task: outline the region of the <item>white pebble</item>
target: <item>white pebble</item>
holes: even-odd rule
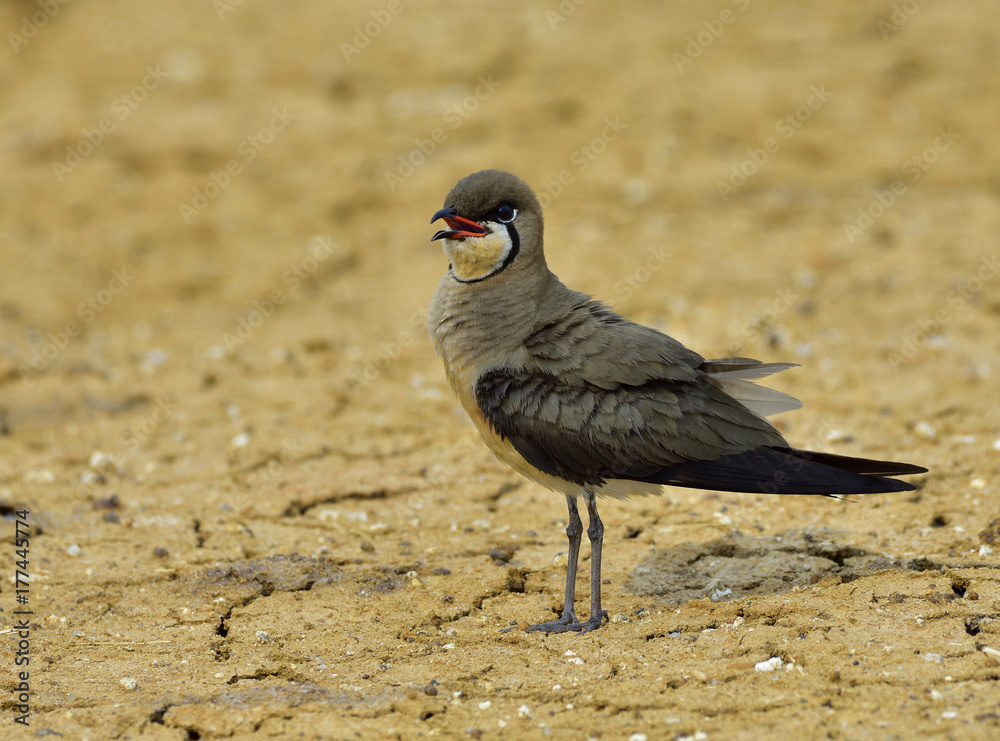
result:
[[[981,490],[986,488],[987,482],[984,478],[980,477],[976,477],[970,481],[969,486],[974,489]]]
[[[231,443],[233,447],[246,447],[250,441],[250,437],[248,433],[244,432],[234,437]]]
[[[920,421],[914,426],[914,431],[917,435],[928,439],[932,439],[936,437],[936,431],[927,421]]]
[[[943,694],[939,691],[933,688],[930,692],[930,696],[932,700],[939,701],[943,699]]]
[[[521,705],[518,709],[518,716],[522,718],[531,718],[532,716],[530,709],[527,705]]]
[[[629,741],[648,741],[648,736],[643,733],[634,733],[629,736]]]
[[[491,706],[491,701],[487,700],[479,703],[478,706],[479,710],[485,710],[490,708]]]
[[[261,643],[270,643],[272,639],[271,638],[268,633],[262,630],[258,630],[255,634],[256,639]]]
[[[937,663],[941,663],[943,661],[943,657],[939,654],[935,653],[927,653],[924,657],[926,661]]]
[[[132,691],[137,690],[138,684],[137,680],[131,677],[124,677],[118,682],[122,687],[128,690]]]
[[[716,589],[711,593],[710,598],[712,602],[717,602],[732,594],[731,588],[726,587],[721,589]]]
[[[772,657],[765,661],[759,662],[754,666],[755,671],[766,672],[773,671],[782,667],[783,663],[782,659],[779,657]]]
[[[1000,451],[1000,439],[998,439],[994,441],[992,446],[995,450]]]
[[[980,546],[978,551],[978,555],[983,556],[989,556],[993,554],[993,549],[989,546],[984,544]]]
[[[958,717],[958,712],[954,710],[948,710],[941,713],[941,717],[944,719],[954,719]]]
[[[88,464],[92,469],[100,473],[114,473],[118,471],[118,468],[113,457],[101,451],[95,451],[89,459]]]
[[[74,557],[80,555],[82,549],[76,544],[72,544],[67,547],[67,554]]]

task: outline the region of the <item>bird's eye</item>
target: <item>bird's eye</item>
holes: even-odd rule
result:
[[[510,205],[505,203],[499,206],[496,212],[497,219],[501,223],[509,223],[513,221],[518,211]]]

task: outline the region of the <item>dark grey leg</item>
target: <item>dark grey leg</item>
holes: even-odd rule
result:
[[[591,612],[587,622],[580,622],[576,619],[573,607],[577,569],[577,562],[582,535],[582,524],[574,497],[567,497],[570,515],[570,520],[566,530],[570,543],[569,560],[567,566],[566,596],[562,615],[559,620],[530,626],[529,630],[560,633],[574,631],[589,632],[600,627],[608,616],[601,606],[601,567],[604,526],[598,513],[595,494],[589,490],[584,490],[584,498],[587,505],[589,520],[588,534],[591,544]]]
[[[577,573],[579,552],[582,539],[583,528],[575,497],[566,496],[569,514],[566,532],[569,543],[569,549],[563,611],[561,616],[558,620],[529,626],[528,631],[562,632],[571,625],[578,624],[574,609],[575,595],[575,585]]]
[[[587,505],[589,521],[588,534],[591,544],[591,606],[590,615],[587,622],[579,625],[580,632],[588,632],[599,628],[608,617],[608,613],[602,609],[601,590],[602,558],[604,527],[597,510],[596,497],[590,490],[586,490],[584,496]]]

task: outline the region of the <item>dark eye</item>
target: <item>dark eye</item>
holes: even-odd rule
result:
[[[509,223],[513,221],[516,216],[517,212],[515,208],[508,204],[504,203],[499,206],[496,212],[497,219],[501,223]]]

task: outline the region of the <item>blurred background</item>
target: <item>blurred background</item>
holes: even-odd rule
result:
[[[3,58],[0,208],[2,336],[8,425],[26,428],[75,411],[77,393],[100,398],[130,385],[175,387],[186,396],[205,381],[321,371],[329,392],[300,403],[320,410],[377,372],[384,384],[410,384],[414,371],[440,381],[418,320],[445,266],[427,221],[457,178],[485,166],[512,170],[532,184],[546,205],[549,262],[566,283],[604,298],[638,319],[664,327],[706,355],[773,354],[822,364],[824,354],[852,381],[855,352],[872,365],[858,393],[895,394],[901,377],[923,395],[939,384],[921,366],[942,358],[959,386],[987,374],[997,358],[997,281],[973,282],[961,304],[948,296],[997,254],[997,48],[993,4],[843,4],[823,9],[781,2],[653,3],[621,7],[568,0],[560,4],[310,3],[272,4],[221,0],[213,3],[5,3],[0,12],[8,43]],[[276,289],[285,300],[256,327],[239,328]],[[364,403],[387,394],[395,408],[408,391],[375,390]],[[47,401],[22,407],[37,392]]]
[[[337,2],[8,0],[0,6],[0,491],[6,507],[27,502],[48,517],[51,548],[108,541],[108,524],[92,504],[117,494],[123,513],[178,517],[156,535],[189,562],[287,550],[298,543],[289,533],[256,543],[231,519],[295,515],[337,497],[392,499],[399,519],[435,501],[461,522],[517,477],[494,463],[451,396],[423,326],[427,304],[446,265],[428,220],[458,178],[487,166],[510,170],[532,185],[545,204],[547,260],[560,278],[711,357],[735,354],[803,364],[773,384],[805,400],[805,410],[777,419],[794,443],[847,454],[895,457],[931,467],[922,502],[897,513],[879,537],[901,552],[969,553],[996,512],[1000,382],[1000,95],[1000,8],[994,2],[637,2]],[[142,528],[116,534],[103,557],[141,565]],[[517,496],[538,497],[541,521],[559,517],[564,504],[526,483]],[[768,506],[747,499],[747,517],[768,528]],[[783,517],[810,518],[808,506],[782,500]],[[843,526],[865,528],[865,515],[855,507]]]

